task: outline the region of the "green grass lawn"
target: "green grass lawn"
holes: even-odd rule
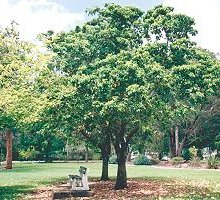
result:
[[[13,170],[0,170],[0,200],[6,200],[19,199],[19,197],[25,194],[30,192],[39,187],[53,183],[56,183],[60,181],[67,180],[67,175],[70,174],[77,173],[80,165],[87,166],[89,169],[89,177],[99,177],[101,172],[101,162],[93,163],[75,163],[71,162],[69,163],[15,163]],[[210,188],[210,195],[215,195],[215,199],[220,199],[220,171],[210,170],[181,169],[167,169],[157,168],[146,166],[139,166],[127,165],[128,178],[139,178],[149,180],[158,180],[162,182],[168,180],[179,180],[188,184],[195,184],[193,185],[202,184],[205,186]],[[110,169],[109,172],[111,177],[114,178],[116,174],[116,165],[110,165]],[[22,199],[25,197],[21,197]]]

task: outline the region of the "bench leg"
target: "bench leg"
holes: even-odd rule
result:
[[[75,179],[71,181],[73,182],[72,183],[71,188],[72,190],[76,190],[76,183]]]
[[[84,178],[82,180],[82,187],[83,185],[82,189],[85,190],[89,190],[88,180]]]
[[[69,181],[69,186],[72,187],[72,183],[73,181],[71,178]]]

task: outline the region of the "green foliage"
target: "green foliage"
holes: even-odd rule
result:
[[[148,11],[145,16],[144,21],[148,39],[151,41],[153,35],[157,40],[153,43],[150,42],[146,49],[156,62],[163,66],[167,69],[171,71],[173,77],[170,83],[171,83],[172,90],[169,103],[167,103],[163,112],[165,115],[158,114],[157,119],[159,119],[159,125],[162,132],[170,133],[170,127],[176,124],[181,124],[184,130],[179,132],[179,138],[183,138],[187,135],[190,135],[197,124],[198,118],[200,119],[203,114],[200,108],[206,108],[209,97],[218,96],[220,83],[220,67],[219,62],[212,53],[197,47],[195,43],[191,41],[191,36],[196,35],[197,31],[194,29],[195,21],[190,17],[174,13],[173,8],[169,7],[158,6],[153,9]],[[206,136],[203,141],[208,146],[208,141]],[[215,130],[212,134],[217,133]],[[198,136],[198,141],[201,139]]]
[[[220,150],[220,134],[219,134],[215,137],[214,142],[214,146],[219,152]],[[220,132],[220,129],[219,130]],[[219,154],[219,156],[220,156],[220,155]]]
[[[20,150],[19,153],[19,157],[23,160],[29,161],[32,160],[36,160],[36,159],[40,153],[38,150],[37,152],[33,146],[31,146],[26,150]]]
[[[194,146],[192,147],[190,147],[189,150],[190,155],[191,159],[190,161],[190,165],[194,167],[199,167],[200,165],[200,158],[198,156],[198,149]]]
[[[190,160],[190,165],[193,167],[200,167],[201,163],[200,159],[197,157],[193,158]]]
[[[92,152],[91,157],[92,160],[101,160],[102,158],[101,159],[101,154],[98,152]]]
[[[111,155],[113,156],[110,156],[109,160],[109,164],[117,164],[118,163],[117,160],[117,156],[115,155]]]
[[[183,159],[187,161],[191,159],[191,157],[190,152],[188,148],[184,148],[182,152],[182,155]]]
[[[100,153],[98,153],[91,149],[88,149],[86,152],[86,149],[81,147],[82,146],[79,146],[75,147],[75,148],[68,151],[68,156],[66,156],[66,159],[69,160],[85,160],[86,155],[87,153],[87,159],[90,160],[100,160]]]
[[[147,38],[151,39],[151,34],[155,35],[157,40],[164,39],[169,42],[173,42],[181,38],[188,38],[197,34],[197,32],[194,28],[195,23],[194,19],[188,16],[180,14],[176,14],[173,12],[175,8],[160,5],[158,6],[157,6],[153,9],[149,10],[144,17],[144,23],[146,31],[147,37]]]
[[[134,162],[135,165],[151,165],[151,163],[150,159],[146,158],[148,157],[144,155],[137,155],[139,156],[135,157]]]
[[[55,151],[57,152],[53,152],[51,156],[51,159],[52,161],[56,160],[61,161],[66,161],[67,159],[67,157],[66,152],[60,151]]]
[[[55,135],[54,133],[44,132],[46,127],[42,127],[38,122],[38,126],[35,124],[36,125],[31,127],[34,129],[28,129],[32,132],[28,133],[20,133],[19,138],[19,143],[16,148],[19,148],[20,152],[26,152],[28,147],[28,149],[34,149],[40,153],[36,155],[34,159],[39,160],[48,160],[48,161],[52,159],[55,160],[60,159],[61,154],[63,154],[63,150],[65,147],[65,141],[66,139],[61,135]]]
[[[197,154],[197,155],[199,159],[203,159],[203,154],[202,149],[198,149]]]
[[[217,160],[219,159],[214,156],[210,156],[207,161],[208,166],[206,166],[210,169],[218,169],[220,162],[219,160]]]
[[[0,162],[4,161],[6,158],[4,154],[3,154],[1,150],[0,155]]]
[[[172,157],[171,163],[174,165],[178,165],[184,163],[184,161],[183,157],[174,157],[173,159]]]
[[[210,53],[199,48],[190,38],[198,33],[194,28],[195,22],[191,17],[175,13],[173,8],[160,5],[145,13],[136,8],[119,6],[114,4],[107,4],[102,8],[95,8],[87,12],[92,16],[88,22],[72,31],[55,34],[50,32],[41,36],[48,48],[55,54],[49,67],[64,74],[73,89],[67,94],[63,95],[55,109],[55,117],[62,126],[61,130],[68,134],[73,134],[80,138],[84,138],[92,144],[100,148],[110,137],[117,153],[120,153],[119,149],[128,147],[131,142],[139,144],[134,149],[144,150],[144,138],[151,139],[145,135],[152,135],[152,140],[158,145],[151,145],[151,149],[161,147],[166,151],[164,147],[168,142],[162,142],[163,138],[167,140],[170,127],[178,124],[181,126],[179,134],[180,139],[188,136],[193,131],[191,126],[201,107],[203,107],[211,96],[218,94],[220,82],[220,64]],[[153,131],[149,134],[148,127]]]
[[[197,158],[197,154],[198,150],[195,146],[191,147],[190,146],[189,151],[190,155],[192,159],[193,159]]]
[[[160,160],[158,159],[150,159],[151,166],[152,165],[156,165],[160,163]]]
[[[0,90],[1,94],[0,99],[0,109],[3,110],[6,117],[8,116],[18,123],[36,120],[43,108],[48,105],[48,107],[50,102],[46,101],[45,95],[41,95],[35,91],[34,85],[39,77],[41,77],[42,73],[44,71],[45,63],[47,59],[47,56],[43,56],[36,48],[35,46],[29,43],[23,41],[19,39],[19,34],[16,30],[13,22],[11,28],[1,29],[0,32],[0,47],[1,51],[0,72]],[[12,124],[9,120],[7,127],[14,127],[15,123]]]

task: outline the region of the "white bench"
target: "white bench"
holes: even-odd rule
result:
[[[81,166],[80,165],[79,173],[81,174],[77,175],[68,175],[68,176],[70,180],[70,186],[72,190],[89,190],[88,181],[88,168]]]

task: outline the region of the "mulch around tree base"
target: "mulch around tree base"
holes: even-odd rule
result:
[[[117,200],[124,199],[128,200],[139,199],[160,199],[160,197],[182,197],[194,195],[198,195],[201,197],[206,196],[206,194],[210,192],[209,189],[202,184],[197,183],[193,184],[189,184],[185,181],[176,180],[150,179],[146,180],[136,179],[129,179],[127,188],[123,190],[113,190],[115,182],[113,181],[106,181],[104,182],[96,180],[90,180],[90,186],[92,197],[83,197],[61,198],[59,199],[83,200],[87,199],[94,200],[100,199],[113,200]],[[67,190],[68,185],[63,183],[58,185],[53,186],[49,186],[38,190],[31,194],[28,199],[50,200],[53,199],[53,195],[54,191],[58,191],[62,192]]]

